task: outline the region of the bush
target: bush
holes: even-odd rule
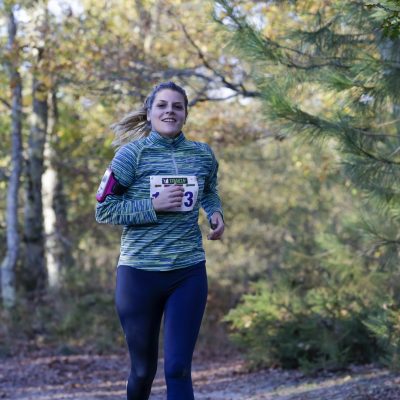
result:
[[[74,267],[66,273],[64,286],[58,291],[50,291],[40,298],[29,298],[28,294],[19,294],[17,303],[11,313],[0,309],[1,318],[3,323],[0,332],[0,340],[3,344],[0,348],[0,355],[9,356],[22,352],[41,349],[42,347],[53,348],[57,353],[68,354],[81,351],[101,353],[114,351],[121,348],[125,345],[123,334],[114,305],[114,296],[113,290],[102,283],[96,270],[87,271]]]
[[[352,363],[367,363],[376,360],[382,348],[375,333],[365,323],[384,300],[385,295],[381,289],[390,275],[375,271],[356,259],[347,248],[332,237],[322,237],[317,240],[322,257],[309,257],[308,262],[303,253],[300,257],[298,252],[287,258],[288,266],[274,271],[268,281],[263,280],[254,284],[251,292],[243,296],[239,305],[228,313],[224,320],[229,323],[234,341],[245,349],[254,367],[275,366],[286,368],[299,368],[310,372],[320,369],[338,369]],[[335,248],[335,251],[324,251],[323,247]],[[308,275],[304,275],[304,271],[308,271]]]
[[[379,359],[383,365],[398,371],[400,370],[400,307],[392,304],[384,304],[381,308],[367,318],[365,325],[377,339],[381,350]]]
[[[234,341],[245,349],[254,367],[277,366],[285,368],[300,368],[306,371],[314,371],[318,369],[335,369],[343,367],[351,363],[364,363],[371,362],[377,354],[377,347],[374,338],[362,321],[366,318],[365,310],[349,313],[344,306],[337,314],[312,311],[316,303],[299,298],[297,294],[288,292],[284,294],[275,292],[265,284],[257,284],[254,293],[245,295],[241,304],[235,309],[230,311],[225,319],[234,331],[233,336]],[[290,303],[286,302],[285,298],[290,298]]]

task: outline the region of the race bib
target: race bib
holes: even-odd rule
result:
[[[196,176],[176,175],[168,175],[164,176],[160,175],[154,175],[150,177],[150,198],[157,198],[160,194],[167,187],[173,185],[181,185],[184,189],[184,194],[181,206],[168,210],[171,211],[184,212],[193,210],[195,204],[197,200],[199,188]]]

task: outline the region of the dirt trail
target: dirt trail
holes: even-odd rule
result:
[[[312,378],[295,371],[267,370],[247,374],[244,362],[238,358],[209,361],[199,360],[194,361],[193,376],[196,400],[349,400],[400,400],[400,376],[383,369],[378,369],[371,366],[355,367],[341,373],[331,374],[326,373]],[[71,356],[40,356],[0,360],[0,399],[37,400],[69,399],[74,400],[125,400],[125,381],[128,371],[128,360],[126,356],[116,355],[110,356],[75,355]],[[151,400],[165,400],[165,385],[162,374],[162,360],[160,360],[159,370],[153,386]]]

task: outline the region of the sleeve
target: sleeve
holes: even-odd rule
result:
[[[125,200],[123,195],[110,195],[101,203],[97,203],[95,213],[95,217],[97,222],[101,223],[119,225],[139,225],[157,223],[157,217],[151,199],[131,200]],[[131,148],[124,145],[116,154],[111,163],[111,169],[119,183],[127,187],[131,186],[134,182],[137,156],[136,152]]]
[[[209,146],[207,146],[212,158],[212,162],[209,176],[206,179],[203,194],[201,201],[201,205],[205,211],[207,215],[208,220],[211,221],[211,217],[215,212],[219,212],[224,219],[221,201],[218,192],[218,181],[217,177],[218,171],[218,163],[213,152]]]

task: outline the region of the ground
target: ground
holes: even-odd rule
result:
[[[277,369],[249,372],[246,364],[238,355],[211,360],[195,359],[193,367],[193,377],[196,400],[351,400],[400,400],[400,375],[390,371],[371,366],[353,367],[341,372],[331,373],[324,372],[312,377],[306,376],[298,371],[284,371]],[[129,362],[125,354],[107,355],[79,355],[59,356],[40,354],[33,354],[25,357],[16,357],[0,360],[0,399],[37,400],[63,399],[80,400],[125,400],[125,380],[128,373]],[[162,374],[162,361],[161,359],[150,400],[165,400],[165,385]]]

